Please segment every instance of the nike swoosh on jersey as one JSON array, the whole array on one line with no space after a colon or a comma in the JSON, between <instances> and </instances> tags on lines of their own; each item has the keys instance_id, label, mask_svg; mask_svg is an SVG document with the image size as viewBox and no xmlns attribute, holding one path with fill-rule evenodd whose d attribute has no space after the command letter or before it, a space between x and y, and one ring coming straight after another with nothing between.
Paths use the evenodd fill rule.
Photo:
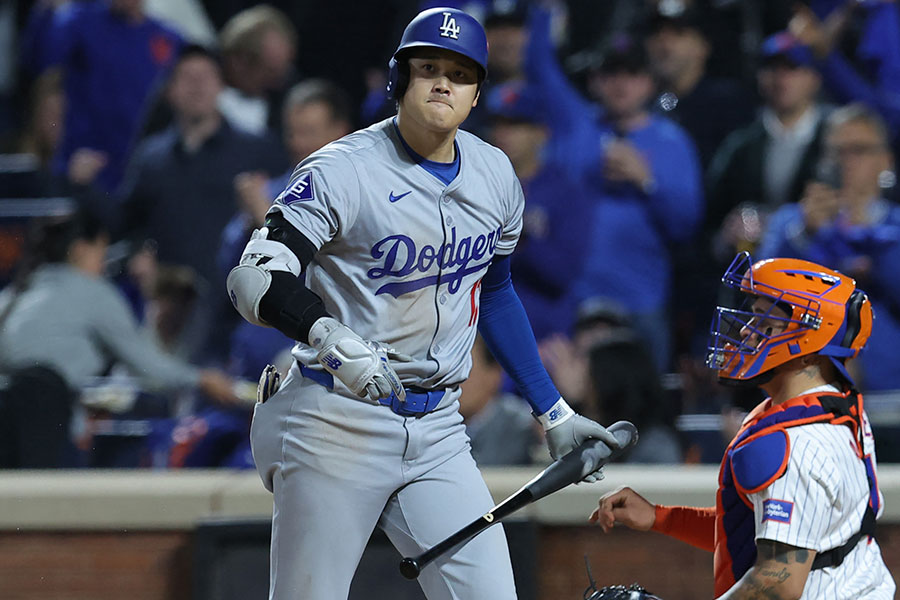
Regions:
<instances>
[{"instance_id":1,"label":"nike swoosh on jersey","mask_svg":"<svg viewBox=\"0 0 900 600\"><path fill-rule=\"evenodd\" d=\"M393 203L396 202L411 193L411 191L398 195L394 195L392 191L391 191L389 195L389 201Z\"/></svg>"}]
</instances>

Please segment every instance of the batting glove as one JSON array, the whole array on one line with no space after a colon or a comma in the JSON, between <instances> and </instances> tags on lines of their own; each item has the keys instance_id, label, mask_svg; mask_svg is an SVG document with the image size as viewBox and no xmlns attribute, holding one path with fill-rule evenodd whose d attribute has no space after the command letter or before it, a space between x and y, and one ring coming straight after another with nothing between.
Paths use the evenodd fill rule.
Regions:
<instances>
[{"instance_id":1,"label":"batting glove","mask_svg":"<svg viewBox=\"0 0 900 600\"><path fill-rule=\"evenodd\" d=\"M381 344L364 340L349 328L331 317L324 317L317 320L310 330L309 342L312 347L318 350L317 359L324 369L340 381L355 394L374 403L395 393L401 401L405 401L406 393L388 358L388 348Z\"/></svg>"},{"instance_id":2,"label":"batting glove","mask_svg":"<svg viewBox=\"0 0 900 600\"><path fill-rule=\"evenodd\" d=\"M550 410L536 417L543 427L552 459L557 460L589 439L594 437L602 442L611 450L619 449L621 445L615 436L599 423L578 414L564 401L561 397ZM584 477L583 481L590 482L600 481L604 476L600 468Z\"/></svg>"}]
</instances>

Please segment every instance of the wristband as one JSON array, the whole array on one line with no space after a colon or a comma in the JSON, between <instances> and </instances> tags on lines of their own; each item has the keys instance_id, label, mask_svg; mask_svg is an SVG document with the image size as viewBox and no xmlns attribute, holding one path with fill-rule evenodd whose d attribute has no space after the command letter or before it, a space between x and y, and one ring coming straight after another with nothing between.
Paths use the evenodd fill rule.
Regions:
<instances>
[{"instance_id":1,"label":"wristband","mask_svg":"<svg viewBox=\"0 0 900 600\"><path fill-rule=\"evenodd\" d=\"M317 319L310 328L308 344L317 350L321 351L328 342L331 335L336 331L343 328L352 335L352 331L334 318L328 316L324 316Z\"/></svg>"},{"instance_id":2,"label":"wristband","mask_svg":"<svg viewBox=\"0 0 900 600\"><path fill-rule=\"evenodd\" d=\"M545 431L552 429L563 423L575 415L574 411L561 396L558 401L548 410L544 413L540 415L535 416Z\"/></svg>"}]
</instances>

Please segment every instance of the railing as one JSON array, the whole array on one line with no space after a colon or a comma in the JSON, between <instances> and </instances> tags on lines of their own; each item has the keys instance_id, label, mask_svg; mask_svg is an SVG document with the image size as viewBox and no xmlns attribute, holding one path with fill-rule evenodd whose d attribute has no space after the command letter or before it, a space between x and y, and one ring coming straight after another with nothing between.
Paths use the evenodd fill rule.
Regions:
<instances>
[{"instance_id":1,"label":"railing","mask_svg":"<svg viewBox=\"0 0 900 600\"><path fill-rule=\"evenodd\" d=\"M144 471L108 471L0 471L0 530L185 530L193 528L198 521L211 518L244 518L271 516L272 496L263 488L256 472L223 470ZM583 524L602 494L621 485L629 485L656 503L712 506L718 473L716 466L643 466L613 465L606 468L607 479L596 484L573 485L519 511L514 517L549 524ZM537 473L540 467L483 469L487 482L496 502L506 498ZM879 482L886 497L884 522L900 522L900 465L882 465L879 470Z\"/></svg>"}]
</instances>

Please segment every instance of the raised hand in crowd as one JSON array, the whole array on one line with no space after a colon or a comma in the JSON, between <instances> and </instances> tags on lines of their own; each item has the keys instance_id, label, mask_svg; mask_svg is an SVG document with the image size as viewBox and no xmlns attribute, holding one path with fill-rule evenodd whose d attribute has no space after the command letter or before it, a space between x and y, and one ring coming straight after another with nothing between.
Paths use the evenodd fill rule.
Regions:
<instances>
[{"instance_id":1,"label":"raised hand in crowd","mask_svg":"<svg viewBox=\"0 0 900 600\"><path fill-rule=\"evenodd\" d=\"M106 153L88 148L79 148L72 155L69 161L67 173L69 181L74 184L85 186L93 183L99 174L108 163L108 157Z\"/></svg>"},{"instance_id":2,"label":"raised hand in crowd","mask_svg":"<svg viewBox=\"0 0 900 600\"><path fill-rule=\"evenodd\" d=\"M607 144L604 159L604 175L608 180L631 183L644 190L652 180L652 174L648 162L633 144L626 140L615 140Z\"/></svg>"},{"instance_id":3,"label":"raised hand in crowd","mask_svg":"<svg viewBox=\"0 0 900 600\"><path fill-rule=\"evenodd\" d=\"M235 191L240 208L251 218L255 227L261 227L264 222L266 213L271 206L273 198L269 197L267 191L268 176L260 171L239 173L234 179Z\"/></svg>"},{"instance_id":4,"label":"raised hand in crowd","mask_svg":"<svg viewBox=\"0 0 900 600\"><path fill-rule=\"evenodd\" d=\"M561 334L550 336L539 344L539 353L544 364L562 395L574 403L578 403L587 396L588 366L586 358L567 337Z\"/></svg>"},{"instance_id":5,"label":"raised hand in crowd","mask_svg":"<svg viewBox=\"0 0 900 600\"><path fill-rule=\"evenodd\" d=\"M837 215L840 207L837 190L826 184L814 181L807 184L800 202L806 229L809 233L814 233L832 221Z\"/></svg>"},{"instance_id":6,"label":"raised hand in crowd","mask_svg":"<svg viewBox=\"0 0 900 600\"><path fill-rule=\"evenodd\" d=\"M794 14L788 24L788 30L805 44L809 46L818 59L824 59L830 54L837 44L848 25L854 9L863 2L857 0L850 0L829 13L822 21L808 5L797 3L794 7ZM875 0L884 3L892 2L895 0Z\"/></svg>"}]
</instances>

